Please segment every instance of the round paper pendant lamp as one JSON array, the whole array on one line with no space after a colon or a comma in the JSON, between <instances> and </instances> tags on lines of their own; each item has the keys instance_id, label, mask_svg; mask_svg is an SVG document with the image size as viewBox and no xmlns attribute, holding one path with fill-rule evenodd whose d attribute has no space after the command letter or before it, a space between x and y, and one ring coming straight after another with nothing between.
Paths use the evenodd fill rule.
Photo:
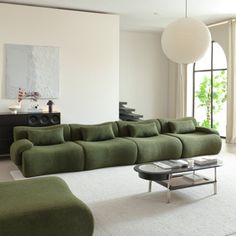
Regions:
<instances>
[{"instance_id":1,"label":"round paper pendant lamp","mask_svg":"<svg viewBox=\"0 0 236 236\"><path fill-rule=\"evenodd\" d=\"M167 26L162 35L161 41L163 50L166 56L171 60L177 63L184 64L193 63L200 59L204 55L208 48L211 41L211 36L209 31L207 27L200 21L193 18L185 17L187 18L181 18L173 22Z\"/></svg>"}]
</instances>

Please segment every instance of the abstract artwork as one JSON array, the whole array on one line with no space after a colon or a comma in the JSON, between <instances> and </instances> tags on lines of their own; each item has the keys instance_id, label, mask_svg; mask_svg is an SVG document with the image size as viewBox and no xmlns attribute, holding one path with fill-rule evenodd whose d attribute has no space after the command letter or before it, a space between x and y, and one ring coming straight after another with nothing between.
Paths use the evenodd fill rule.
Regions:
<instances>
[{"instance_id":1,"label":"abstract artwork","mask_svg":"<svg viewBox=\"0 0 236 236\"><path fill-rule=\"evenodd\" d=\"M40 99L50 99L59 97L59 47L45 46L19 45L14 44L6 44L6 98L14 99L17 98L19 87L28 93L36 92L40 94Z\"/></svg>"}]
</instances>

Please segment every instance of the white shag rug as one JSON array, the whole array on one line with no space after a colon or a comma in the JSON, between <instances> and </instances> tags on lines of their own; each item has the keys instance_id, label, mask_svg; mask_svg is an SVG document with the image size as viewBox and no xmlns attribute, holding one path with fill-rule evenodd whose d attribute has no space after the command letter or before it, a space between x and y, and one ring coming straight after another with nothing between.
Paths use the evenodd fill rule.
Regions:
<instances>
[{"instance_id":1,"label":"white shag rug","mask_svg":"<svg viewBox=\"0 0 236 236\"><path fill-rule=\"evenodd\" d=\"M95 236L200 236L223 236L236 235L236 155L226 153L222 153L218 156L225 164L217 169L218 179L218 191L217 195L213 195L213 185L208 185L173 191L171 194L171 204L166 204L166 189L154 182L151 194L147 192L148 186L148 181L139 178L138 173L133 170L133 166L126 166L100 169L89 171L77 172L51 175L60 177L65 180L71 190L76 196L87 204L91 210L95 219ZM20 171L11 171L11 174L15 180L24 179ZM209 176L213 176L213 169L204 171L201 173Z\"/></svg>"}]
</instances>

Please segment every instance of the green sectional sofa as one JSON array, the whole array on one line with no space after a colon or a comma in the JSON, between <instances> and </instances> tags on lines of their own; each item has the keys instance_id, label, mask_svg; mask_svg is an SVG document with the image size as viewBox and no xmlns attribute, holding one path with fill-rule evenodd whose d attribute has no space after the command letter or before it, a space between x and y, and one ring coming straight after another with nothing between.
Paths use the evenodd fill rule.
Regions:
<instances>
[{"instance_id":1,"label":"green sectional sofa","mask_svg":"<svg viewBox=\"0 0 236 236\"><path fill-rule=\"evenodd\" d=\"M161 128L160 124L158 120L147 120L138 122L122 121L117 122L120 137L126 138L136 144L137 148L137 158L136 163L141 163L154 161L166 159L176 159L181 157L182 151L182 146L181 141L177 139L167 135L161 134ZM144 131L147 130L150 123L155 123L157 130L157 135L143 135L146 137L129 137L130 135L129 133L130 127L135 129L137 124L141 124ZM138 136L143 136L142 133ZM136 135L131 135L134 136Z\"/></svg>"},{"instance_id":2,"label":"green sectional sofa","mask_svg":"<svg viewBox=\"0 0 236 236\"><path fill-rule=\"evenodd\" d=\"M118 128L116 122L108 122L98 125L86 125L72 124L70 125L71 133L71 140L77 144L77 145L82 147L84 151L84 155L86 156L85 161L84 169L87 170L95 169L105 167L117 166L124 165L130 165L136 163L137 149L135 143L127 139L121 138L119 137L119 133ZM111 138L107 137L95 137L96 140L86 141L83 137L83 131L86 131L86 129L92 129L96 128L101 135L107 127L112 128L108 134L115 134Z\"/></svg>"},{"instance_id":3,"label":"green sectional sofa","mask_svg":"<svg viewBox=\"0 0 236 236\"><path fill-rule=\"evenodd\" d=\"M177 138L181 141L183 149L182 152L181 157L186 158L197 156L206 155L212 155L217 154L220 152L222 144L221 139L218 132L214 129L201 127L198 127L195 119L191 117L188 117L176 120L159 119L162 128L162 132L169 136ZM174 125L180 123L181 126L181 122L183 123L184 129L188 129L184 132L176 132ZM191 126L192 121L193 125L189 131L187 122Z\"/></svg>"},{"instance_id":4,"label":"green sectional sofa","mask_svg":"<svg viewBox=\"0 0 236 236\"><path fill-rule=\"evenodd\" d=\"M11 147L10 153L12 161L20 168L24 176L27 177L63 172L89 170L99 168L134 164L169 159L174 159L204 155L211 155L219 153L221 149L221 138L216 130L198 127L195 119L191 117L185 118L172 120L168 119L153 119L136 122L122 121L111 122L95 125L65 124L46 127L24 127L19 126L14 128L14 142Z\"/></svg>"},{"instance_id":5,"label":"green sectional sofa","mask_svg":"<svg viewBox=\"0 0 236 236\"><path fill-rule=\"evenodd\" d=\"M10 155L12 160L21 170L25 177L29 177L68 171L79 171L84 170L84 152L82 147L74 142L70 141L70 125L56 125L47 127L35 128L23 126L14 128L14 137L15 141L12 145L10 151ZM45 140L45 136L49 137L47 132L44 136L44 132L51 131L51 141L55 140L57 135L58 134L53 132L59 128L59 129L63 130L63 136L61 142L55 143L48 143L51 145L37 144L33 144L33 142L29 141L29 135L28 135L30 131L37 131L42 132L35 135L39 137L43 135L41 139Z\"/></svg>"},{"instance_id":6,"label":"green sectional sofa","mask_svg":"<svg viewBox=\"0 0 236 236\"><path fill-rule=\"evenodd\" d=\"M45 178L40 178L7 182L0 183L0 198L1 202L0 207L0 235L4 236L63 236L67 235L82 236L92 236L94 227L94 220L90 209L80 200L73 195L64 181L57 177L43 177Z\"/></svg>"}]
</instances>

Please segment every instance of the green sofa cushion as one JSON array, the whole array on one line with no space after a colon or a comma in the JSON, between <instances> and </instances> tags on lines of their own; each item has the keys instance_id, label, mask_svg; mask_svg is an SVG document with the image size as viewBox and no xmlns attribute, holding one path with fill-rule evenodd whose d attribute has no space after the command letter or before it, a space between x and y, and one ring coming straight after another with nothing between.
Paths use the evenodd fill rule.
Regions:
<instances>
[{"instance_id":1,"label":"green sofa cushion","mask_svg":"<svg viewBox=\"0 0 236 236\"><path fill-rule=\"evenodd\" d=\"M85 153L85 169L87 170L106 167L126 165L130 165L135 163L137 158L137 148L134 142L131 141L127 139L121 138L114 138L116 139L112 139L103 141L93 142L79 141L75 142L82 146Z\"/></svg>"},{"instance_id":2,"label":"green sofa cushion","mask_svg":"<svg viewBox=\"0 0 236 236\"><path fill-rule=\"evenodd\" d=\"M114 139L115 137L115 136L112 129L112 125L110 124L104 124L102 125L96 125L89 127L81 127L81 131L82 135L84 141L101 141L105 140Z\"/></svg>"},{"instance_id":3,"label":"green sofa cushion","mask_svg":"<svg viewBox=\"0 0 236 236\"><path fill-rule=\"evenodd\" d=\"M209 134L201 132L193 132L195 133L181 134L177 134L169 133L168 135L178 138L182 143L183 145L183 150L182 157L191 157L203 155L214 155L219 153L221 149L222 144L220 136L215 134Z\"/></svg>"},{"instance_id":4,"label":"green sofa cushion","mask_svg":"<svg viewBox=\"0 0 236 236\"><path fill-rule=\"evenodd\" d=\"M137 163L142 163L156 161L168 159L176 159L181 157L182 151L182 145L180 141L176 138L165 135L160 134L160 135L152 137L138 138L126 138L136 143L138 150Z\"/></svg>"},{"instance_id":5,"label":"green sofa cushion","mask_svg":"<svg viewBox=\"0 0 236 236\"><path fill-rule=\"evenodd\" d=\"M155 123L153 121L152 123L142 124L129 124L128 127L129 133L131 137L147 137L156 136L158 135L158 131Z\"/></svg>"},{"instance_id":6,"label":"green sofa cushion","mask_svg":"<svg viewBox=\"0 0 236 236\"><path fill-rule=\"evenodd\" d=\"M159 121L155 119L148 119L150 120L136 121L119 121L115 122L117 123L119 133L119 137L128 137L130 136L128 126L131 125L142 124L146 124L155 123L156 127L159 133L161 131L161 127Z\"/></svg>"},{"instance_id":7,"label":"green sofa cushion","mask_svg":"<svg viewBox=\"0 0 236 236\"><path fill-rule=\"evenodd\" d=\"M56 236L75 235L92 236L94 227L94 222L92 214L88 207L80 200L73 195L64 181L57 177L43 177L45 178L40 178L7 182L0 183L0 203L0 235L5 236Z\"/></svg>"},{"instance_id":8,"label":"green sofa cushion","mask_svg":"<svg viewBox=\"0 0 236 236\"><path fill-rule=\"evenodd\" d=\"M84 169L84 153L82 147L77 144L73 142L67 142L60 144L56 145L42 146L34 146L30 149L22 153L22 167L21 165L22 172L25 177L39 176L40 175L57 173L62 172L80 171Z\"/></svg>"},{"instance_id":9,"label":"green sofa cushion","mask_svg":"<svg viewBox=\"0 0 236 236\"><path fill-rule=\"evenodd\" d=\"M63 129L63 127L59 127L52 129L48 130L44 129L39 130L28 130L28 138L34 145L38 146L49 145L60 144L64 142Z\"/></svg>"},{"instance_id":10,"label":"green sofa cushion","mask_svg":"<svg viewBox=\"0 0 236 236\"><path fill-rule=\"evenodd\" d=\"M28 131L31 130L50 130L57 129L59 127L63 127L63 133L65 142L66 141L71 141L70 126L66 124L61 124L59 125L48 126L42 127L36 127L22 126L18 126L14 127L13 133L14 135L14 141L21 139L28 139Z\"/></svg>"},{"instance_id":11,"label":"green sofa cushion","mask_svg":"<svg viewBox=\"0 0 236 236\"><path fill-rule=\"evenodd\" d=\"M115 136L117 137L118 135L118 128L116 122L108 122L104 123L95 125L91 125L75 124L70 124L69 127L70 125L71 137L71 141L83 140L81 129L82 128L87 127L102 126L106 124L110 124L112 125L112 129Z\"/></svg>"},{"instance_id":12,"label":"green sofa cushion","mask_svg":"<svg viewBox=\"0 0 236 236\"><path fill-rule=\"evenodd\" d=\"M193 117L183 117L185 118L173 119L158 119L159 123L160 121L161 128L161 132L159 133L171 133L170 127L169 124L170 121L181 121L192 120L195 126L197 126L197 123L195 118Z\"/></svg>"},{"instance_id":13,"label":"green sofa cushion","mask_svg":"<svg viewBox=\"0 0 236 236\"><path fill-rule=\"evenodd\" d=\"M170 121L169 124L170 129L171 133L177 133L181 134L194 132L196 129L194 124L192 120L182 120L180 121Z\"/></svg>"}]
</instances>

